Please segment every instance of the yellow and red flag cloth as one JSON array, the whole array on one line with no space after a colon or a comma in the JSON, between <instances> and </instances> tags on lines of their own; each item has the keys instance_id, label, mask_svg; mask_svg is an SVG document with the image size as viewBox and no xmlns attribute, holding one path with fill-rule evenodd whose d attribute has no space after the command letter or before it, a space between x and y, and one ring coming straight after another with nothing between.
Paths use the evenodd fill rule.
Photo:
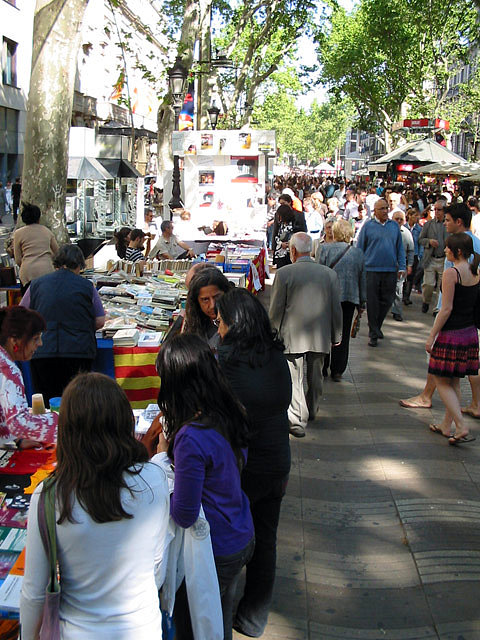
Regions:
<instances>
[{"instance_id":1,"label":"yellow and red flag cloth","mask_svg":"<svg viewBox=\"0 0 480 640\"><path fill-rule=\"evenodd\" d=\"M114 367L115 379L120 386L124 390L131 405L132 409L142 409L147 407L151 403L156 403L160 384L160 380L155 367L155 363L158 352L158 347L119 347L113 346L114 362Z\"/></svg>"}]
</instances>

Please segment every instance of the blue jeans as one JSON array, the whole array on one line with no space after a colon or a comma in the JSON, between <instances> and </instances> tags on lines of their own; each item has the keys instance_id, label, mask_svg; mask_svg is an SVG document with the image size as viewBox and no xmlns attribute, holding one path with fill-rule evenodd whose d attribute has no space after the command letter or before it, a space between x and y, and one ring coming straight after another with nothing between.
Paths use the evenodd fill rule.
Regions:
<instances>
[{"instance_id":1,"label":"blue jeans","mask_svg":"<svg viewBox=\"0 0 480 640\"><path fill-rule=\"evenodd\" d=\"M238 580L242 569L252 556L256 540L254 538L239 552L226 556L214 556L219 585L223 618L224 632L224 640L232 640L232 630L233 604ZM177 590L173 615L176 632L176 640L194 640L189 611L185 579Z\"/></svg>"},{"instance_id":2,"label":"blue jeans","mask_svg":"<svg viewBox=\"0 0 480 640\"><path fill-rule=\"evenodd\" d=\"M242 474L242 487L249 499L255 530L255 550L246 568L246 580L244 592L238 606L234 622L235 629L251 637L259 637L263 634L268 618L272 597L275 579L276 563L276 538L282 499L285 493L289 475L279 476L264 474L256 474L245 471Z\"/></svg>"}]
</instances>

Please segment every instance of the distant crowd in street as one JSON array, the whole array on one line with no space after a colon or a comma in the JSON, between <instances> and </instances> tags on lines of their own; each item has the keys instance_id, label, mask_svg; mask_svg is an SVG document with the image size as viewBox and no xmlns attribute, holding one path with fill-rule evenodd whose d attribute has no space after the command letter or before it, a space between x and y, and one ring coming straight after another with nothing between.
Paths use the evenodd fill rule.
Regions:
<instances>
[{"instance_id":1,"label":"distant crowd in street","mask_svg":"<svg viewBox=\"0 0 480 640\"><path fill-rule=\"evenodd\" d=\"M368 185L351 180L292 175L276 180L268 195L267 243L271 249L276 272L272 301L274 312L270 317L284 339L293 382L293 397L289 413L291 434L303 437L308 420L316 416L316 394L321 393L321 381L329 372L334 381L339 381L347 368L350 336L355 334L365 308L368 324L368 347L376 348L384 337L383 324L388 312L398 322L404 322L403 308L412 304L412 291L421 294L421 311L425 314L432 309L435 320L425 346L430 358L426 387L418 396L400 401L401 406L414 409L430 408L433 392L437 389L447 411L441 424L430 424L431 431L448 437L450 445L473 441L464 420L464 414L480 419L480 379L478 375L478 336L475 317L478 294L477 264L480 259L480 211L478 198L468 194L458 185L406 185L381 181ZM298 242L300 237L310 237L311 250L300 254L302 262L316 262L333 270L338 278L333 289L340 293L338 301L333 290L328 300L332 305L330 315L315 309L316 293L311 274L300 279ZM337 323L332 322L330 348L319 347L314 337L315 313L319 323L336 316L340 307ZM460 409L459 379L468 375L472 389L472 403ZM280 283L292 281L294 274L298 276L295 294L283 295L284 310L276 309ZM290 314L298 319L294 330L289 330L287 340L281 330L290 322ZM303 399L303 358L307 365L307 396ZM318 359L321 354L322 375L318 375ZM302 349L295 346L303 334ZM301 363L295 362L300 351L302 356Z\"/></svg>"}]
</instances>

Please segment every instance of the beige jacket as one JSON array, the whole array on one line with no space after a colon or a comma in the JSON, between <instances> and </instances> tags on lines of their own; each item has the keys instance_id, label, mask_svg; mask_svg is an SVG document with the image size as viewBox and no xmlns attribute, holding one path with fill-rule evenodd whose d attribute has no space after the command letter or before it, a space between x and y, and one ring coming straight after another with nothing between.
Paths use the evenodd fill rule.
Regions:
<instances>
[{"instance_id":1,"label":"beige jacket","mask_svg":"<svg viewBox=\"0 0 480 640\"><path fill-rule=\"evenodd\" d=\"M23 285L37 278L54 270L52 260L58 249L58 245L51 231L43 225L39 224L30 224L16 230L14 234L14 255L15 261L20 267L20 279Z\"/></svg>"},{"instance_id":2,"label":"beige jacket","mask_svg":"<svg viewBox=\"0 0 480 640\"><path fill-rule=\"evenodd\" d=\"M331 345L341 341L342 329L342 310L340 300L340 283L334 270L316 263L308 256L301 257L293 264L282 267L276 273L271 298L269 315L273 328L277 329L285 344L285 353L330 353Z\"/></svg>"}]
</instances>

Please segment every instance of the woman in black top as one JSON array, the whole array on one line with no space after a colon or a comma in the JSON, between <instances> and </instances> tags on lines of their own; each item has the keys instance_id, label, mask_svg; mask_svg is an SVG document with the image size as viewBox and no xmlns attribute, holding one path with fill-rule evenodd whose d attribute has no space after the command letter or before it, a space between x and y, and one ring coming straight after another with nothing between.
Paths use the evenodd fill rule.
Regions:
<instances>
[{"instance_id":1,"label":"woman in black top","mask_svg":"<svg viewBox=\"0 0 480 640\"><path fill-rule=\"evenodd\" d=\"M218 333L223 338L218 350L219 364L235 393L246 409L250 424L250 437L247 463L242 473L242 487L249 499L255 530L256 543L254 555L247 565L245 589L237 610L234 628L247 636L258 637L262 634L267 622L275 578L276 552L276 536L282 499L286 489L290 465L289 429L287 413L291 398L291 378L281 342L272 331L267 313L257 298L244 289L237 288L230 291L217 300L217 312Z\"/></svg>"},{"instance_id":2,"label":"woman in black top","mask_svg":"<svg viewBox=\"0 0 480 640\"><path fill-rule=\"evenodd\" d=\"M430 354L429 373L433 375L437 389L446 409L444 418L440 424L430 424L431 431L446 436L452 445L473 440L464 422L460 406L460 377L478 375L479 365L479 356L478 333L475 323L474 311L479 292L479 279L477 272L480 257L477 253L471 266L468 261L473 252L473 240L467 233L453 233L446 240L446 257L454 266L445 270L442 277L442 305L426 343L426 351ZM455 433L451 435L452 422L455 426Z\"/></svg>"},{"instance_id":3,"label":"woman in black top","mask_svg":"<svg viewBox=\"0 0 480 640\"><path fill-rule=\"evenodd\" d=\"M303 226L297 218L293 209L287 205L280 205L275 215L279 225L275 227L275 234L272 242L274 250L273 261L277 269L291 263L289 252L289 241L291 237L295 232L304 230Z\"/></svg>"}]
</instances>

